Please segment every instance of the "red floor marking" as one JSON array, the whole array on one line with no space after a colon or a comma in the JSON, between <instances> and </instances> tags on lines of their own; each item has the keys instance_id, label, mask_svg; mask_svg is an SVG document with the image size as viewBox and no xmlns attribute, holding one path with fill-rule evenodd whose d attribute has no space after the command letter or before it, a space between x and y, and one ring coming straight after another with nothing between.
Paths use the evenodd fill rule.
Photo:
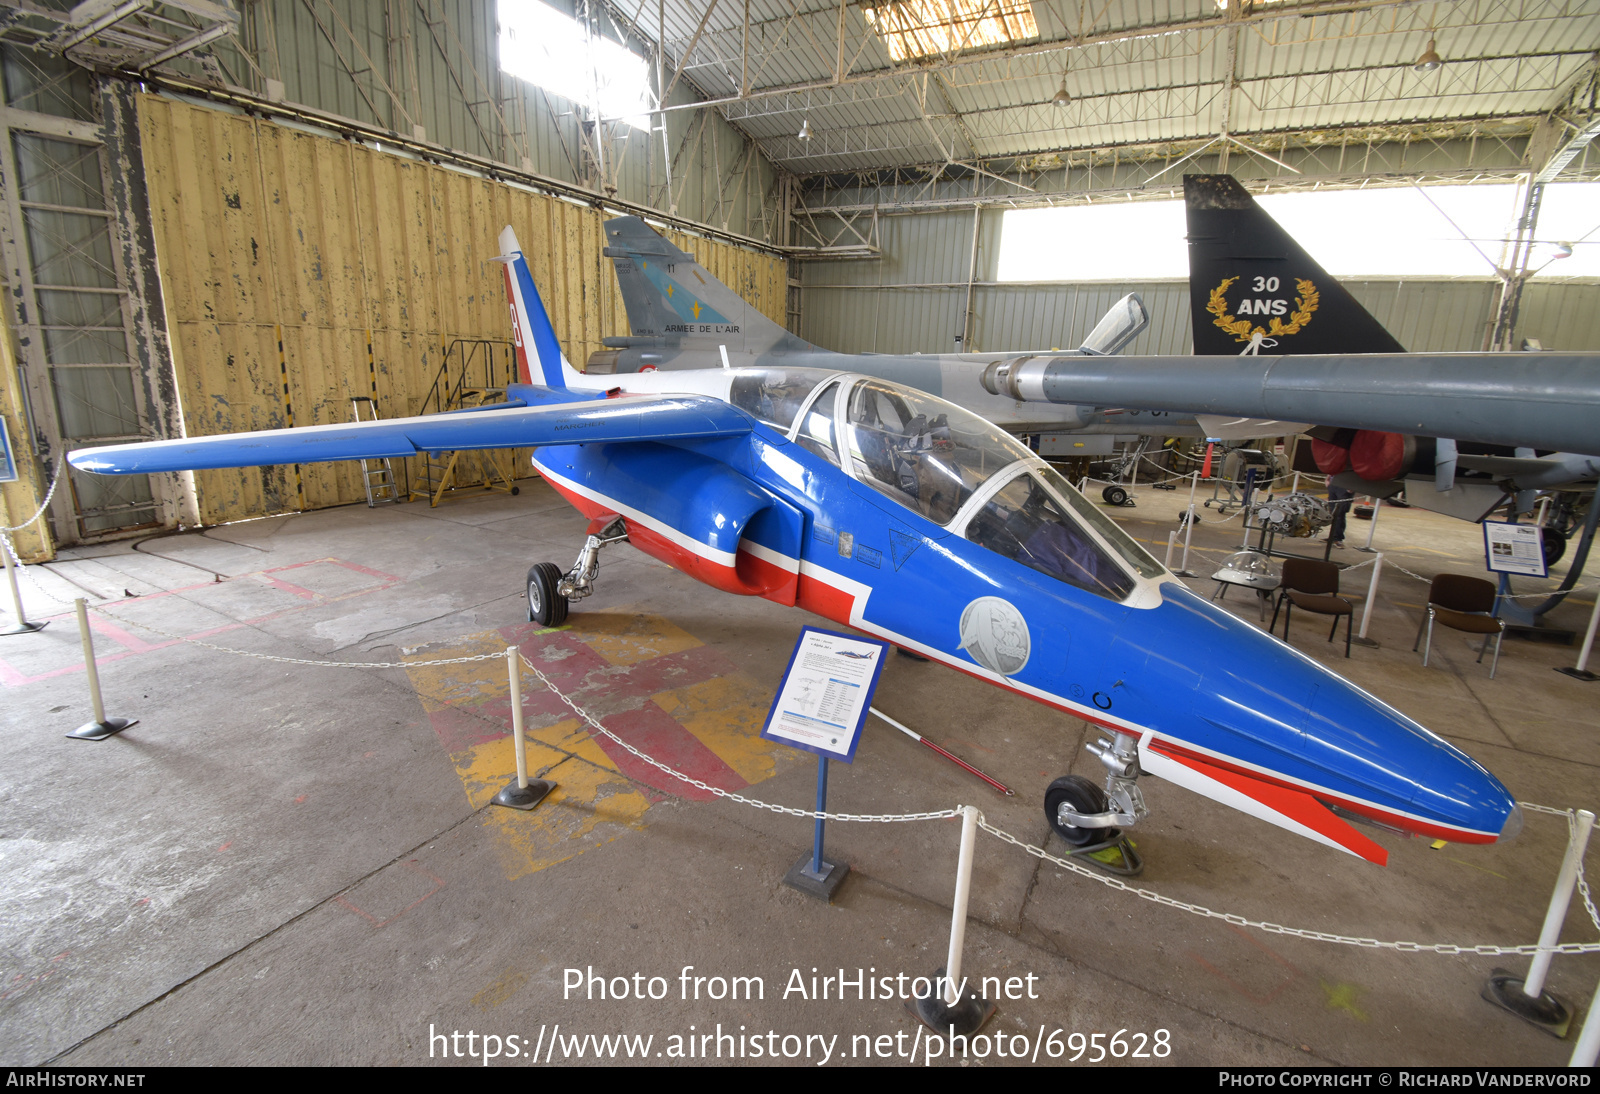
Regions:
<instances>
[{"instance_id":1,"label":"red floor marking","mask_svg":"<svg viewBox=\"0 0 1600 1094\"><path fill-rule=\"evenodd\" d=\"M404 864L408 869L434 882L433 888L394 914L381 921L352 903L341 897L335 897L334 901L372 923L374 930L380 929L414 908L445 886L443 881L417 865L417 860L413 859Z\"/></svg>"},{"instance_id":2,"label":"red floor marking","mask_svg":"<svg viewBox=\"0 0 1600 1094\"><path fill-rule=\"evenodd\" d=\"M225 841L217 850L217 853L225 852L231 845L233 841Z\"/></svg>"},{"instance_id":3,"label":"red floor marking","mask_svg":"<svg viewBox=\"0 0 1600 1094\"><path fill-rule=\"evenodd\" d=\"M196 639L203 639L235 629L258 624L298 612L320 603L330 603L387 589L401 583L404 579L374 569L332 558L326 558L240 575L227 581L236 581L254 577L262 578L268 585L290 593L307 603L272 612L243 621L232 622L195 632L184 637L151 643L144 641L102 615L90 612L90 625L93 631L104 635L125 648L121 652L96 656L96 665L102 665L164 649ZM318 564L330 564L383 579L385 583L332 596L317 593L273 578L268 575ZM0 686L15 687L83 671L83 664L76 663L30 677L0 658ZM192 591L215 588L228 582L203 582L192 585L108 603L112 608L136 600L143 602ZM43 617L48 620L70 619L72 612Z\"/></svg>"},{"instance_id":4,"label":"red floor marking","mask_svg":"<svg viewBox=\"0 0 1600 1094\"><path fill-rule=\"evenodd\" d=\"M1290 984L1303 975L1299 969L1276 951L1264 945L1248 933L1231 924L1226 924L1230 930L1286 968L1288 973L1283 981L1265 995L1259 996L1192 951L1188 951L1188 956L1229 985L1237 993L1257 1004L1265 1005L1275 1000Z\"/></svg>"},{"instance_id":5,"label":"red floor marking","mask_svg":"<svg viewBox=\"0 0 1600 1094\"><path fill-rule=\"evenodd\" d=\"M708 784L727 790L741 790L749 785L719 757L652 701L639 710L619 713L604 720L606 728L636 748L674 769ZM635 757L611 739L595 733L593 739L624 775L677 796L698 800L710 800L714 795L685 783Z\"/></svg>"}]
</instances>

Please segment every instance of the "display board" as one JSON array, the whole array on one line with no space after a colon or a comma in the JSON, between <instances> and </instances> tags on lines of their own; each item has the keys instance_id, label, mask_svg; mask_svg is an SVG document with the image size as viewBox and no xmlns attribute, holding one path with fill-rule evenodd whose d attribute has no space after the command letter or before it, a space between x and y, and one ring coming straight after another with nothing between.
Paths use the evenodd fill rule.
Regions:
<instances>
[{"instance_id":1,"label":"display board","mask_svg":"<svg viewBox=\"0 0 1600 1094\"><path fill-rule=\"evenodd\" d=\"M876 640L840 634L808 626L803 628L760 737L851 763L881 671L888 644Z\"/></svg>"},{"instance_id":2,"label":"display board","mask_svg":"<svg viewBox=\"0 0 1600 1094\"><path fill-rule=\"evenodd\" d=\"M3 418L0 418L0 482L13 482L18 480L18 471L6 424Z\"/></svg>"},{"instance_id":3,"label":"display board","mask_svg":"<svg viewBox=\"0 0 1600 1094\"><path fill-rule=\"evenodd\" d=\"M1484 521L1482 525L1485 543L1486 568L1492 572L1542 577L1548 576L1542 544L1542 528L1537 525Z\"/></svg>"}]
</instances>

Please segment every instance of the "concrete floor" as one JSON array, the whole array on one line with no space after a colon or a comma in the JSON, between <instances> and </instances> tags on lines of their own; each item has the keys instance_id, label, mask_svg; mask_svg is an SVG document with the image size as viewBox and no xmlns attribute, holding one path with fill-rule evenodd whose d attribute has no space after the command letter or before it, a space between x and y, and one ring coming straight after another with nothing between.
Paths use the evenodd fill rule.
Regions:
<instances>
[{"instance_id":1,"label":"concrete floor","mask_svg":"<svg viewBox=\"0 0 1600 1094\"><path fill-rule=\"evenodd\" d=\"M521 576L533 560L571 561L585 523L540 482L524 482L521 496L326 511L66 553L25 588L30 614L52 620L44 633L0 639L0 880L0 1056L6 1064L441 1063L450 1031L548 1043L578 1035L653 1035L647 1059L668 1063L692 1033L799 1037L810 1062L861 1062L866 1050L907 1053L921 1036L898 1000L784 997L793 975L928 975L945 957L959 824L829 825L829 848L853 868L831 907L784 887L780 879L810 843L810 822L692 793L596 742L544 691L527 695L532 763L561 787L531 815L485 805L512 771L502 662L367 669L297 665L216 650L344 662L415 662L501 650L512 641L621 733L710 782L793 807L811 804L815 763L755 737L805 615L709 590L625 547L606 552L596 596L577 605L566 628L542 633L524 622ZM1572 1048L1483 1003L1477 992L1497 964L1523 971L1527 959L1392 953L1265 934L1162 907L1069 874L980 833L965 960L969 976L1032 977L1036 998L1005 1000L985 1032L1019 1036L1166 1032L1167 1062L1191 1064L1563 1064ZM1514 843L1442 848L1378 831L1392 858L1386 869L1323 848L1156 780L1144 781L1153 816L1135 835L1148 864L1140 885L1179 900L1286 925L1358 936L1453 943L1534 941L1566 836L1561 819L1533 814ZM1443 631L1428 669L1409 651L1426 585L1391 569L1381 587L1369 632L1381 645L1344 660L1317 621L1296 622L1294 642L1482 759L1525 802L1595 807L1598 689L1550 671L1575 657L1569 647L1508 640L1495 681L1460 634ZM905 812L974 803L999 827L1060 852L1040 809L1047 781L1069 771L1096 776L1083 724L940 667L897 657L886 670L876 704L1018 789L1008 800L881 724L870 724L854 764L833 766L830 806L844 812ZM1375 544L1416 574L1482 571L1479 530L1416 510L1383 509ZM105 606L94 626L107 712L141 722L102 744L62 737L90 715L71 597ZM563 998L568 968L664 979L663 1000ZM1183 497L1141 487L1138 506L1113 513L1160 556ZM680 999L682 968L693 976L762 977L764 1000ZM1550 986L1586 1007L1600 973L1600 956L1557 957ZM1239 539L1238 520L1197 528L1195 569L1208 573ZM1580 902L1568 916L1564 940L1596 938ZM1581 630L1593 592L1553 616ZM1224 604L1253 619L1256 607L1235 592Z\"/></svg>"}]
</instances>

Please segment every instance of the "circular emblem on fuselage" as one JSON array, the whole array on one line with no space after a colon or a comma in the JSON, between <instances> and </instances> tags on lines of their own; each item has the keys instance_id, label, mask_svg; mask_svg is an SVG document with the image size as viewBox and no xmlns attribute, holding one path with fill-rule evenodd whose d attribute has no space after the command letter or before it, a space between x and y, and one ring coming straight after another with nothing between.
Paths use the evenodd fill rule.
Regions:
<instances>
[{"instance_id":1,"label":"circular emblem on fuselage","mask_svg":"<svg viewBox=\"0 0 1600 1094\"><path fill-rule=\"evenodd\" d=\"M1029 659L1031 643L1028 627L1020 611L1008 601L997 597L981 597L969 603L962 613L960 621L960 647L981 665L1003 676L1011 676L1021 671Z\"/></svg>"}]
</instances>

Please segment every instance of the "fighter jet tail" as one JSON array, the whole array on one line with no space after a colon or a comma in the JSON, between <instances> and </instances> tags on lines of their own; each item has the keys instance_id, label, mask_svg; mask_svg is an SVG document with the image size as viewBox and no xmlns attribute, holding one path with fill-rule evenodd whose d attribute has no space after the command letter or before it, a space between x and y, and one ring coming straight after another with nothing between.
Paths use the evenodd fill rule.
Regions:
<instances>
[{"instance_id":1,"label":"fighter jet tail","mask_svg":"<svg viewBox=\"0 0 1600 1094\"><path fill-rule=\"evenodd\" d=\"M778 325L709 273L700 263L649 227L641 218L628 216L607 220L605 255L613 261L629 323L630 336L603 340L611 350L642 349L669 352L690 348L712 350L723 346L729 355L748 363L764 354L804 352L817 349Z\"/></svg>"},{"instance_id":2,"label":"fighter jet tail","mask_svg":"<svg viewBox=\"0 0 1600 1094\"><path fill-rule=\"evenodd\" d=\"M1404 353L1398 341L1257 204L1241 184L1228 175L1189 175L1184 177L1190 268L1190 286L1195 354L1238 354L1250 351L1272 354Z\"/></svg>"},{"instance_id":3,"label":"fighter jet tail","mask_svg":"<svg viewBox=\"0 0 1600 1094\"><path fill-rule=\"evenodd\" d=\"M571 381L581 376L565 358L513 228L508 226L500 232L499 243L502 254L493 260L504 264L507 294L510 308L519 379L523 384L540 384L556 390L567 389Z\"/></svg>"}]
</instances>

